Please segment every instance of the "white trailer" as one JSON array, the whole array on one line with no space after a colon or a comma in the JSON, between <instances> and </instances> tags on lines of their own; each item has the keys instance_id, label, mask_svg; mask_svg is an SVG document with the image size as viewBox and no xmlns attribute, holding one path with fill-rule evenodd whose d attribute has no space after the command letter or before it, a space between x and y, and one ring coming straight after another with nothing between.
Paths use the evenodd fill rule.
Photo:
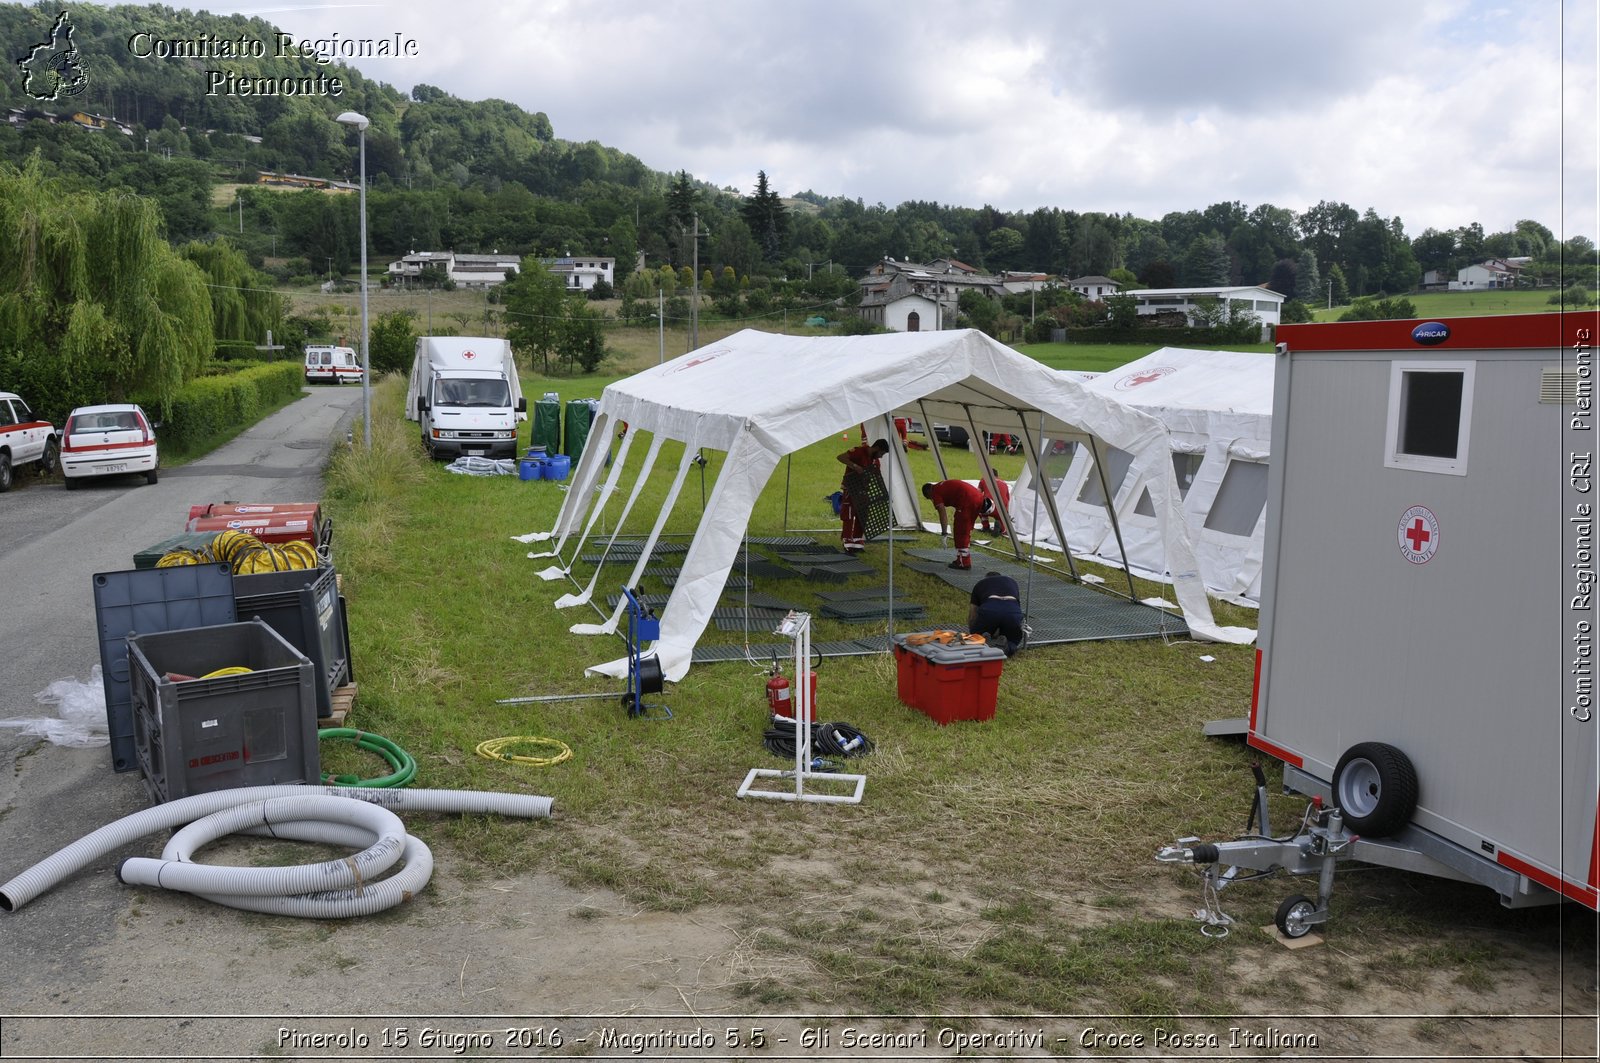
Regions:
<instances>
[{"instance_id":1,"label":"white trailer","mask_svg":"<svg viewBox=\"0 0 1600 1063\"><path fill-rule=\"evenodd\" d=\"M1284 789L1313 799L1302 825L1287 839L1272 839L1263 778L1258 774L1259 835L1209 845L1187 838L1157 854L1162 861L1206 864L1211 886L1225 885L1237 868L1320 875L1317 897L1292 896L1278 909L1279 928L1296 937L1326 920L1336 861L1352 859L1488 885L1511 907L1570 899L1600 909L1595 658L1596 420L1593 403L1595 312L1283 326L1278 332L1261 621L1247 743L1284 763Z\"/></svg>"}]
</instances>

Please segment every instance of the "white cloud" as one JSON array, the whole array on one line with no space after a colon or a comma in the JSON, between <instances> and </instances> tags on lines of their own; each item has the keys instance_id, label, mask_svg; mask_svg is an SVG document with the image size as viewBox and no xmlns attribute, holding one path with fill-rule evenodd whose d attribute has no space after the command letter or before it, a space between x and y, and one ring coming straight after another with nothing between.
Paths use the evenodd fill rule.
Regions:
<instances>
[{"instance_id":1,"label":"white cloud","mask_svg":"<svg viewBox=\"0 0 1600 1063\"><path fill-rule=\"evenodd\" d=\"M747 190L762 169L783 195L807 189L891 205L913 199L1020 211L1044 206L1156 216L1227 200L1304 209L1325 198L1404 219L1408 233L1481 221L1492 232L1527 216L1571 233L1597 234L1595 4L1590 0L1508 7L1471 0L1349 0L1339 5L1164 2L1094 6L1000 0L980 5L928 0L913 9L824 1L784 6L722 0L665 0L647 5L547 0L472 10L416 3L378 6L221 6L272 20L299 37L374 37L401 32L418 39L421 54L413 59L356 61L364 73L407 91L422 81L468 99L499 97L547 114L562 139L601 141L666 172L685 169L706 180Z\"/></svg>"}]
</instances>

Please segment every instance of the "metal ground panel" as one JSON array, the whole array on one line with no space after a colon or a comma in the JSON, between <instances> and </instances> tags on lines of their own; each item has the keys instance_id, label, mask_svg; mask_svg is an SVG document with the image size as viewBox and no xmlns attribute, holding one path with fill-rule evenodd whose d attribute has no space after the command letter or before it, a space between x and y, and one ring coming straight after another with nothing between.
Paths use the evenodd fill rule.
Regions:
<instances>
[{"instance_id":1,"label":"metal ground panel","mask_svg":"<svg viewBox=\"0 0 1600 1063\"><path fill-rule=\"evenodd\" d=\"M845 621L864 622L889 618L891 604L886 600L861 600L857 601L824 604L818 612L821 617ZM926 608L918 603L898 600L893 603L893 614L897 619L914 620L926 617Z\"/></svg>"}]
</instances>

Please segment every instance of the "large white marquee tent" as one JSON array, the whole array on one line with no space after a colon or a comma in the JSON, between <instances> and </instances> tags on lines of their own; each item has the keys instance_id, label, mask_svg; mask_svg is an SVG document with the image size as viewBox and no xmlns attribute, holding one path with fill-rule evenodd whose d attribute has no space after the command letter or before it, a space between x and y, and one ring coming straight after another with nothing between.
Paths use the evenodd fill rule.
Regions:
<instances>
[{"instance_id":1,"label":"large white marquee tent","mask_svg":"<svg viewBox=\"0 0 1600 1063\"><path fill-rule=\"evenodd\" d=\"M1263 558L1267 469L1270 447L1274 357L1264 353L1209 351L1167 347L1085 383L1087 390L1157 418L1170 432L1171 459L1189 534L1207 590L1225 599L1252 606L1259 602ZM1144 487L1128 475L1132 457L1118 448L1095 455L1083 447L1070 447L1044 461L1072 553L1120 566L1123 553L1135 574L1157 579L1168 578L1163 529ZM1035 519L1036 501L1031 474L1025 473L1014 487L1011 507L1021 535L1049 545L1061 545L1055 526Z\"/></svg>"},{"instance_id":2,"label":"large white marquee tent","mask_svg":"<svg viewBox=\"0 0 1600 1063\"><path fill-rule=\"evenodd\" d=\"M611 461L605 446L586 447L553 529L526 538L555 542L547 556L560 561L539 574L547 580L571 579L571 566L619 487L629 447L648 434L648 451L614 525L626 522L666 440L682 442L684 455L627 583L639 580L700 448L727 453L669 599L661 612L660 638L652 646L666 679L683 677L738 555L756 500L781 460L792 452L865 423L872 434L896 441L884 471L897 524L919 526L919 497L889 418L899 411L933 422L966 425L975 440L985 431L1072 440L1089 449L1112 447L1131 456L1127 480L1149 494L1179 604L1193 636L1214 641L1247 642L1254 632L1215 625L1182 513L1167 429L1156 418L1099 394L973 330L839 337L798 337L745 330L605 388L590 436L607 440L623 422L629 429ZM625 605L620 602L605 623L574 625L574 633L615 633ZM586 587L555 602L559 608L590 603L599 571ZM629 662L624 658L591 667L597 674L624 675Z\"/></svg>"}]
</instances>

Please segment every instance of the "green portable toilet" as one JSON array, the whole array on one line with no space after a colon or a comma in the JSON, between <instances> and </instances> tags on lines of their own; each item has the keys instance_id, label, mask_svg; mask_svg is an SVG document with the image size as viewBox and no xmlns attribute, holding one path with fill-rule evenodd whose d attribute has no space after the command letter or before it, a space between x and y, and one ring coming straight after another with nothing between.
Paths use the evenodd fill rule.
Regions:
<instances>
[{"instance_id":1,"label":"green portable toilet","mask_svg":"<svg viewBox=\"0 0 1600 1063\"><path fill-rule=\"evenodd\" d=\"M561 452L572 458L574 462L582 455L598 406L598 399L576 399L568 402L566 407L564 445Z\"/></svg>"},{"instance_id":2,"label":"green portable toilet","mask_svg":"<svg viewBox=\"0 0 1600 1063\"><path fill-rule=\"evenodd\" d=\"M545 446L547 455L560 453L562 440L562 421L560 401L558 393L545 393L542 399L535 401L530 443L534 446Z\"/></svg>"}]
</instances>

